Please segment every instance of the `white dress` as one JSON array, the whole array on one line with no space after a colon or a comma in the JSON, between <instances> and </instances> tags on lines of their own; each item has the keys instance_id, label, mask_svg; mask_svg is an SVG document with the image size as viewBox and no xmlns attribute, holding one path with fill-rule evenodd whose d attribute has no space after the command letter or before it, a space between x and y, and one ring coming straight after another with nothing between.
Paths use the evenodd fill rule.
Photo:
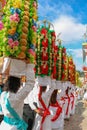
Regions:
<instances>
[{"instance_id":1,"label":"white dress","mask_svg":"<svg viewBox=\"0 0 87 130\"><path fill-rule=\"evenodd\" d=\"M22 118L23 112L23 110L24 100L28 94L32 89L34 85L35 84L29 84L24 87L20 89L21 90L16 93L16 94L9 92L8 93L8 99L11 105L11 106L16 112L19 116L21 118ZM11 118L12 116L8 110L7 109L5 105L5 101L4 98L6 94L5 90L3 93L2 91L1 98L1 103L4 116L6 116ZM8 124L5 122L3 121L5 120L3 120L0 126L0 130L17 130L17 127L13 125Z\"/></svg>"},{"instance_id":2,"label":"white dress","mask_svg":"<svg viewBox=\"0 0 87 130\"><path fill-rule=\"evenodd\" d=\"M75 114L75 95L73 91L73 97L71 94L70 98L71 102L70 100L71 106L70 114L73 115Z\"/></svg>"},{"instance_id":3,"label":"white dress","mask_svg":"<svg viewBox=\"0 0 87 130\"><path fill-rule=\"evenodd\" d=\"M29 95L29 99L28 97L29 101L29 104L31 108L32 110L33 108L33 110L37 108L38 107L35 107L34 103L36 103L39 108L43 108L38 98L39 89L38 84L37 84ZM48 87L48 90L44 93L42 94L42 98L47 108L48 108L49 103L50 99L50 97L54 89L56 89L53 83L52 84L51 83L52 87ZM36 114L35 121L34 125L32 130L40 130L41 123L42 117L38 114ZM51 118L51 115L50 115L46 117L44 122L43 123L43 130L51 130L51 120L50 122ZM37 88L37 92L36 90ZM44 81L45 83L45 80Z\"/></svg>"},{"instance_id":4,"label":"white dress","mask_svg":"<svg viewBox=\"0 0 87 130\"><path fill-rule=\"evenodd\" d=\"M48 92L42 94L42 98L47 108L49 104L50 97L54 89L52 88L51 87L49 91L48 89ZM51 121L50 121L51 119L51 115L48 115L45 119L44 123L43 124L43 130L51 130ZM41 123L42 117L38 114L36 114L34 128L33 126L33 130L40 130ZM36 98L38 107L41 108L43 108L37 97ZM37 94L37 96L38 96L38 95Z\"/></svg>"},{"instance_id":5,"label":"white dress","mask_svg":"<svg viewBox=\"0 0 87 130\"><path fill-rule=\"evenodd\" d=\"M67 95L63 98L65 98L64 111L64 119L69 119L70 117L70 112L71 108L70 101L68 99Z\"/></svg>"}]
</instances>

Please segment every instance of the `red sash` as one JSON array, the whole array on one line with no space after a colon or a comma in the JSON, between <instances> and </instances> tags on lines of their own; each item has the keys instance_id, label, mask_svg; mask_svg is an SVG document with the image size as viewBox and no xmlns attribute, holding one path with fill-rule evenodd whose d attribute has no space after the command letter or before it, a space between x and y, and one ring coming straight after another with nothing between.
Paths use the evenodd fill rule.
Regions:
<instances>
[{"instance_id":1,"label":"red sash","mask_svg":"<svg viewBox=\"0 0 87 130\"><path fill-rule=\"evenodd\" d=\"M54 104L50 104L50 106L55 107L57 107L58 108L55 115L54 116L51 120L52 121L56 121L60 115L62 111L62 108L56 100L56 103Z\"/></svg>"},{"instance_id":2,"label":"red sash","mask_svg":"<svg viewBox=\"0 0 87 130\"><path fill-rule=\"evenodd\" d=\"M72 92L71 94L72 99L73 98L71 109L73 109L74 105L74 98L75 98Z\"/></svg>"},{"instance_id":3,"label":"red sash","mask_svg":"<svg viewBox=\"0 0 87 130\"><path fill-rule=\"evenodd\" d=\"M64 98L67 99L68 99L68 103L66 111L66 115L68 115L70 102L70 98L69 95L65 95L68 96Z\"/></svg>"},{"instance_id":4,"label":"red sash","mask_svg":"<svg viewBox=\"0 0 87 130\"><path fill-rule=\"evenodd\" d=\"M40 87L40 91L38 95L38 98L42 106L44 111L41 122L40 130L43 130L43 122L44 122L46 117L49 115L50 115L49 109L47 108L41 96L42 88L43 87Z\"/></svg>"},{"instance_id":5,"label":"red sash","mask_svg":"<svg viewBox=\"0 0 87 130\"><path fill-rule=\"evenodd\" d=\"M65 103L65 98L63 97L61 97L61 101L63 101L63 103L62 108Z\"/></svg>"}]
</instances>

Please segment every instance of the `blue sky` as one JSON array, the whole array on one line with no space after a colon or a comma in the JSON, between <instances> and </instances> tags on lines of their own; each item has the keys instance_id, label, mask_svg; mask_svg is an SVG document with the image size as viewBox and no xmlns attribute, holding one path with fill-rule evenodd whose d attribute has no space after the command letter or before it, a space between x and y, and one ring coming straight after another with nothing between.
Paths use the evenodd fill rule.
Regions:
<instances>
[{"instance_id":1,"label":"blue sky","mask_svg":"<svg viewBox=\"0 0 87 130\"><path fill-rule=\"evenodd\" d=\"M86 30L87 22L87 0L38 0L39 4L38 9L39 20L43 20L46 19L51 22L54 26L56 33L57 34L61 32L60 38L62 39L62 44L67 48L67 52L69 52L73 57L74 62L76 65L76 69L82 71L83 62L82 55L82 42L84 42L84 40L83 36Z\"/></svg>"}]
</instances>

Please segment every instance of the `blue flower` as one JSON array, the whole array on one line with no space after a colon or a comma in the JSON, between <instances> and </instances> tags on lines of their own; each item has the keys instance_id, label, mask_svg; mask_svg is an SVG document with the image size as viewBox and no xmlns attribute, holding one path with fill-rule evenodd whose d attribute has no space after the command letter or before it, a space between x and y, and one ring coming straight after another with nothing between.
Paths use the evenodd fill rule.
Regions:
<instances>
[{"instance_id":1,"label":"blue flower","mask_svg":"<svg viewBox=\"0 0 87 130\"><path fill-rule=\"evenodd\" d=\"M34 19L32 19L32 22L34 26L38 26L37 25Z\"/></svg>"},{"instance_id":2,"label":"blue flower","mask_svg":"<svg viewBox=\"0 0 87 130\"><path fill-rule=\"evenodd\" d=\"M13 38L13 36L12 35L8 35L8 38Z\"/></svg>"},{"instance_id":3,"label":"blue flower","mask_svg":"<svg viewBox=\"0 0 87 130\"><path fill-rule=\"evenodd\" d=\"M17 8L16 9L16 13L20 14L21 12L21 10Z\"/></svg>"},{"instance_id":4,"label":"blue flower","mask_svg":"<svg viewBox=\"0 0 87 130\"><path fill-rule=\"evenodd\" d=\"M20 34L16 33L13 35L13 39L16 40L18 39L19 35Z\"/></svg>"},{"instance_id":5,"label":"blue flower","mask_svg":"<svg viewBox=\"0 0 87 130\"><path fill-rule=\"evenodd\" d=\"M35 46L32 44L30 44L30 49L34 49L32 50L35 51Z\"/></svg>"},{"instance_id":6,"label":"blue flower","mask_svg":"<svg viewBox=\"0 0 87 130\"><path fill-rule=\"evenodd\" d=\"M16 12L15 8L11 7L10 10L11 14L14 14Z\"/></svg>"}]
</instances>

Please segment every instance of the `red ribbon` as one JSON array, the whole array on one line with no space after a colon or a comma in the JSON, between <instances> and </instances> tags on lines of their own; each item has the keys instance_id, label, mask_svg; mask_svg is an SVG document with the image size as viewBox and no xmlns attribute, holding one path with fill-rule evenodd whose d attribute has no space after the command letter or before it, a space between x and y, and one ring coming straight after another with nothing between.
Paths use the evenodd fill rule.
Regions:
<instances>
[{"instance_id":1,"label":"red ribbon","mask_svg":"<svg viewBox=\"0 0 87 130\"><path fill-rule=\"evenodd\" d=\"M66 111L66 115L68 115L70 102L70 98L68 94L67 93L67 97L64 98L67 99L68 99L68 103Z\"/></svg>"},{"instance_id":2,"label":"red ribbon","mask_svg":"<svg viewBox=\"0 0 87 130\"><path fill-rule=\"evenodd\" d=\"M61 97L61 101L63 101L63 103L62 108L65 103L65 98L63 97Z\"/></svg>"},{"instance_id":3,"label":"red ribbon","mask_svg":"<svg viewBox=\"0 0 87 130\"><path fill-rule=\"evenodd\" d=\"M75 98L72 92L71 94L72 99L73 98L71 109L73 109L74 105L74 98Z\"/></svg>"},{"instance_id":4,"label":"red ribbon","mask_svg":"<svg viewBox=\"0 0 87 130\"><path fill-rule=\"evenodd\" d=\"M43 122L44 122L46 117L49 115L50 115L49 109L47 108L41 96L42 92L42 87L40 87L40 91L38 95L38 98L42 106L44 111L41 122L40 130L43 130Z\"/></svg>"},{"instance_id":5,"label":"red ribbon","mask_svg":"<svg viewBox=\"0 0 87 130\"><path fill-rule=\"evenodd\" d=\"M60 115L62 111L62 108L56 100L56 103L54 104L50 104L50 106L54 107L58 107L58 108L55 115L54 116L51 120L52 121L53 121L57 120Z\"/></svg>"}]
</instances>

